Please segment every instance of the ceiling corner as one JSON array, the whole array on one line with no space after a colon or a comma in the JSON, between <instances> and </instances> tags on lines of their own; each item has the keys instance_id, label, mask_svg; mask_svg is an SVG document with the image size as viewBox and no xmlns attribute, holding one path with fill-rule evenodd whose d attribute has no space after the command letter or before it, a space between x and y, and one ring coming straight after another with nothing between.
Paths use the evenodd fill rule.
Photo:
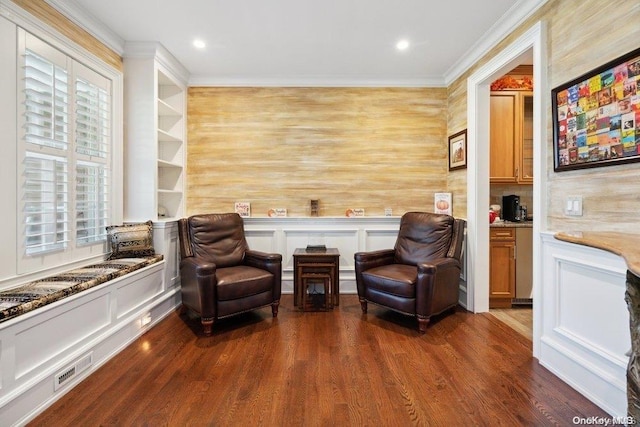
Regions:
<instances>
[{"instance_id":1,"label":"ceiling corner","mask_svg":"<svg viewBox=\"0 0 640 427\"><path fill-rule=\"evenodd\" d=\"M545 4L549 0L518 0L472 47L448 70L444 74L443 78L447 86L451 85L455 80L461 76L503 39L511 33L528 18Z\"/></svg>"},{"instance_id":2,"label":"ceiling corner","mask_svg":"<svg viewBox=\"0 0 640 427\"><path fill-rule=\"evenodd\" d=\"M119 55L123 55L124 49L125 41L102 22L88 12L72 0L44 0L51 6L57 10L74 23L91 34Z\"/></svg>"}]
</instances>

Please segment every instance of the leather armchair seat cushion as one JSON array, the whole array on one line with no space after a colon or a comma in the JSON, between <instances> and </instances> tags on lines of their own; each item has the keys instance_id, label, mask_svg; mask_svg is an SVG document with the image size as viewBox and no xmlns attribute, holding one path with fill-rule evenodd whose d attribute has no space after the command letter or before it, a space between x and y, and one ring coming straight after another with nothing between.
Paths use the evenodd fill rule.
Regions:
<instances>
[{"instance_id":1,"label":"leather armchair seat cushion","mask_svg":"<svg viewBox=\"0 0 640 427\"><path fill-rule=\"evenodd\" d=\"M374 303L384 306L403 313L412 314L416 314L416 298L407 298L394 295L385 292L381 292L376 289L371 288L367 288L366 292L367 300Z\"/></svg>"},{"instance_id":2,"label":"leather armchair seat cushion","mask_svg":"<svg viewBox=\"0 0 640 427\"><path fill-rule=\"evenodd\" d=\"M218 282L217 292L218 300L222 301L242 298L265 292L272 291L274 276L267 271L248 266L241 265L232 267L220 268L216 270L216 275Z\"/></svg>"},{"instance_id":3,"label":"leather armchair seat cushion","mask_svg":"<svg viewBox=\"0 0 640 427\"><path fill-rule=\"evenodd\" d=\"M362 273L363 277L367 280L367 284L368 288L377 290L377 291L406 298L415 298L415 287L417 279L417 267L412 265L400 264L391 264L370 269Z\"/></svg>"}]
</instances>

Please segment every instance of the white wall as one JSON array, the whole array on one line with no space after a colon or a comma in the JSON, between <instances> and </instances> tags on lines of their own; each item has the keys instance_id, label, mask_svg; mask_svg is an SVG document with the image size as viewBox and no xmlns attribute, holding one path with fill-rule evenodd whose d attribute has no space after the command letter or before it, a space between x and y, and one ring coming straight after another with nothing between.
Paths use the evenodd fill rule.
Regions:
<instances>
[{"instance_id":1,"label":"white wall","mask_svg":"<svg viewBox=\"0 0 640 427\"><path fill-rule=\"evenodd\" d=\"M17 37L15 24L0 16L0 145L1 149L0 162L0 179L2 208L0 207L2 227L0 227L0 277L0 283L5 279L16 275L17 256L16 252L17 242L16 224L17 206L17 184L16 180L17 170L17 129L16 104L17 58L16 53Z\"/></svg>"}]
</instances>

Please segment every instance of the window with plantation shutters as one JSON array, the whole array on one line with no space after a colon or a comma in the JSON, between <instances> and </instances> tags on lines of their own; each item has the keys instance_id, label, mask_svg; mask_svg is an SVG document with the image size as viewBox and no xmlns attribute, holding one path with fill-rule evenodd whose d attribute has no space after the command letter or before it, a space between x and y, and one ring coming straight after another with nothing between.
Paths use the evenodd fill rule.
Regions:
<instances>
[{"instance_id":1,"label":"window with plantation shutters","mask_svg":"<svg viewBox=\"0 0 640 427\"><path fill-rule=\"evenodd\" d=\"M58 263L60 259L72 260L86 255L86 248L96 247L103 251L106 234L105 227L110 224L112 202L110 189L112 180L111 164L112 124L111 81L32 35L21 30L22 75L19 100L21 139L19 154L19 237L27 258L54 257Z\"/></svg>"},{"instance_id":2,"label":"window with plantation shutters","mask_svg":"<svg viewBox=\"0 0 640 427\"><path fill-rule=\"evenodd\" d=\"M69 107L68 74L65 69L28 49L24 53L24 137L25 143L23 175L23 218L25 251L28 256L47 251L65 249L69 240L69 173L68 164L69 128Z\"/></svg>"},{"instance_id":3,"label":"window with plantation shutters","mask_svg":"<svg viewBox=\"0 0 640 427\"><path fill-rule=\"evenodd\" d=\"M87 69L77 70L75 81L75 149L77 161L75 170L76 174L75 210L76 218L76 237L78 244L86 244L105 240L106 232L105 228L109 222L109 154L111 117L110 100L110 95L106 87L101 87L99 83L106 85L105 79L98 79L97 83L92 82L79 73L86 74L91 72Z\"/></svg>"},{"instance_id":4,"label":"window with plantation shutters","mask_svg":"<svg viewBox=\"0 0 640 427\"><path fill-rule=\"evenodd\" d=\"M109 210L108 173L104 165L79 162L76 166L76 237L79 244L85 244L104 240L109 219Z\"/></svg>"},{"instance_id":5,"label":"window with plantation shutters","mask_svg":"<svg viewBox=\"0 0 640 427\"><path fill-rule=\"evenodd\" d=\"M23 211L25 230L25 241L26 253L30 255L50 250L64 249L69 239L68 166L65 158L28 152L24 161L24 195L23 199L24 207Z\"/></svg>"}]
</instances>

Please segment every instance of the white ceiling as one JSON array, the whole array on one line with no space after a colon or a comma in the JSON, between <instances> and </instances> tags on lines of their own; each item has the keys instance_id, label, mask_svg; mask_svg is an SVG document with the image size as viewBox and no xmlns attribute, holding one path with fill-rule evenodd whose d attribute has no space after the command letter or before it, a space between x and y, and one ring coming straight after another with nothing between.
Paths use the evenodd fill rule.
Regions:
<instances>
[{"instance_id":1,"label":"white ceiling","mask_svg":"<svg viewBox=\"0 0 640 427\"><path fill-rule=\"evenodd\" d=\"M459 75L493 44L542 4L545 0L464 0L446 1L424 0L182 0L47 0L54 6L120 53L124 52L125 42L150 41L161 43L190 73L189 83L207 85L300 86L445 86ZM402 37L411 41L410 49L400 52L394 46ZM198 50L191 43L196 37L207 43L205 50Z\"/></svg>"}]
</instances>

